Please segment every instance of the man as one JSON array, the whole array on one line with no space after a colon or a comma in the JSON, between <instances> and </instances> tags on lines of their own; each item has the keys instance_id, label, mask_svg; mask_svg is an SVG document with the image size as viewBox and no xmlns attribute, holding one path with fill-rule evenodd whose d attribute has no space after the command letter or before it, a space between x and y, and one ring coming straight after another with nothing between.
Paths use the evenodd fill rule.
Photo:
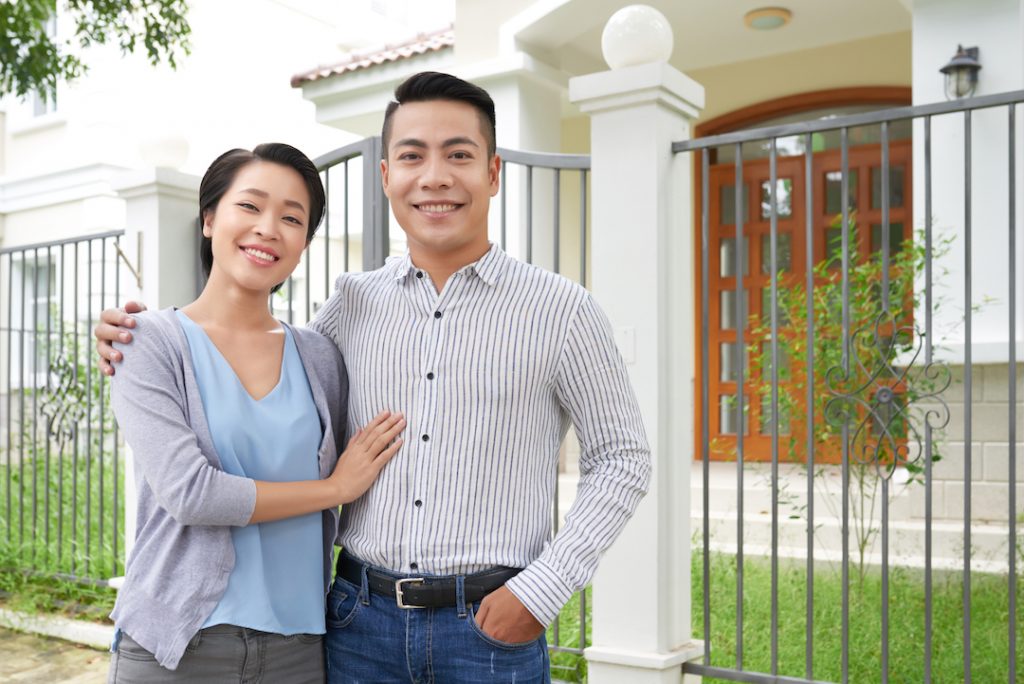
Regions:
<instances>
[{"instance_id":1,"label":"man","mask_svg":"<svg viewBox=\"0 0 1024 684\"><path fill-rule=\"evenodd\" d=\"M571 595L590 581L601 553L612 543L647 489L651 460L636 400L604 315L586 290L562 277L514 260L488 241L488 206L499 187L501 160L495 151L495 106L486 91L447 74L417 73L398 87L385 115L381 168L384 191L407 238L408 253L371 273L341 275L335 292L310 325L337 343L350 374L350 426L359 426L384 408L407 416L406 443L364 497L343 509L338 574L328 598L327 654L329 681L488 681L546 682L550 679L544 631ZM552 540L550 515L560 444L571 421L581 441L579 489L563 528ZM106 371L120 356L106 343L132 325L126 313L109 309L96 331Z\"/></svg>"}]
</instances>

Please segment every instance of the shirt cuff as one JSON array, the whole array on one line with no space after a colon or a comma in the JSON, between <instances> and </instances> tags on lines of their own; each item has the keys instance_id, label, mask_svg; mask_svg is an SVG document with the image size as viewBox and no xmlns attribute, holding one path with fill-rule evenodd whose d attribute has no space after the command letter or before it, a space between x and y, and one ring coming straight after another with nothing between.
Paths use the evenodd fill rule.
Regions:
<instances>
[{"instance_id":1,"label":"shirt cuff","mask_svg":"<svg viewBox=\"0 0 1024 684\"><path fill-rule=\"evenodd\" d=\"M556 619L560 611L574 593L574 589L550 566L539 558L506 583L506 587L514 594L527 609L545 628Z\"/></svg>"}]
</instances>

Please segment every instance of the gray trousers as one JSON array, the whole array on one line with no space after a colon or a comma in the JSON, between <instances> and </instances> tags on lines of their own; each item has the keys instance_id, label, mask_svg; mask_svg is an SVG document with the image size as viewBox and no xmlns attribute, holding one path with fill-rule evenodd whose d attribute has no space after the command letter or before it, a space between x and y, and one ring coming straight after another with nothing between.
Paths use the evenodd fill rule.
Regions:
<instances>
[{"instance_id":1,"label":"gray trousers","mask_svg":"<svg viewBox=\"0 0 1024 684\"><path fill-rule=\"evenodd\" d=\"M228 625L218 625L198 631L190 642L176 670L168 670L157 663L152 655L123 632L117 650L112 654L107 684L154 684L186 682L200 684L255 684L265 682L269 684L322 684L325 680L324 656L322 635L303 634L288 636Z\"/></svg>"}]
</instances>

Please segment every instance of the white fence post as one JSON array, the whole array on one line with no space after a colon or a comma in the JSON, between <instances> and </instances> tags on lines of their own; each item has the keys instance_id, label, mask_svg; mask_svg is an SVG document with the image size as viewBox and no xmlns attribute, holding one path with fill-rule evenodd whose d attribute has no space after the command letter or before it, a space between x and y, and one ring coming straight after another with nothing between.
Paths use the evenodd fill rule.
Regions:
<instances>
[{"instance_id":1,"label":"white fence post","mask_svg":"<svg viewBox=\"0 0 1024 684\"><path fill-rule=\"evenodd\" d=\"M125 299L137 298L154 310L173 305L183 305L195 299L198 280L198 255L199 233L197 224L199 177L160 167L128 172L113 181L113 189L126 203L125 233L122 250L139 278L128 278ZM136 533L136 492L133 465L130 449L125 448L124 501L125 559L130 555Z\"/></svg>"},{"instance_id":2,"label":"white fence post","mask_svg":"<svg viewBox=\"0 0 1024 684\"><path fill-rule=\"evenodd\" d=\"M593 293L612 321L639 399L653 453L654 473L649 493L613 548L606 554L593 584L592 645L586 652L591 683L682 682L681 664L699 656L703 645L690 639L690 471L694 448L694 364L695 360L692 160L689 155L673 155L670 143L689 138L690 124L704 104L704 88L666 63L673 40L666 21L655 35L643 32L649 21L628 37L641 55L618 69L614 43L609 51L609 31L621 16L615 15L605 30L605 56L614 69L571 79L570 99L591 116ZM668 51L649 60L651 44L665 43L667 30ZM655 11L640 7L648 20Z\"/></svg>"}]
</instances>

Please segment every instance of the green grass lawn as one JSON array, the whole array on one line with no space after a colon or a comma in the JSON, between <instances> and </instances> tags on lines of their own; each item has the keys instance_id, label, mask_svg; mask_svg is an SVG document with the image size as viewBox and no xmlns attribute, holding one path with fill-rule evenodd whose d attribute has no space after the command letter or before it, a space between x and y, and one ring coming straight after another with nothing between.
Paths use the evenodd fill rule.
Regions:
<instances>
[{"instance_id":1,"label":"green grass lawn","mask_svg":"<svg viewBox=\"0 0 1024 684\"><path fill-rule=\"evenodd\" d=\"M28 612L57 613L82 619L105 621L116 595L111 589L21 572L1 571L0 576L0 605ZM972 576L972 633L971 650L973 682L1008 682L1007 585L1005 576L977 574ZM923 663L924 595L922 572L893 569L890 579L890 682L922 682ZM880 681L881 606L881 578L874 572L860 585L855 576L850 590L850 681L859 684ZM962 586L957 575L936 576L933 587L933 682L962 682L963 652L962 627ZM815 572L814 643L814 679L840 681L841 582L838 570L823 568ZM770 672L770 565L762 559L747 559L744 568L744 667L748 670ZM782 564L779 574L779 673L802 678L805 659L805 574L802 566ZM735 666L735 560L731 555L712 556L711 606L712 664L727 667ZM554 678L575 683L586 681L586 663L581 655L555 652L550 656ZM558 644L575 648L579 643L579 594L572 599L560 615ZM693 632L696 639L703 635L701 565L699 554L693 560ZM1018 670L1024 677L1024 634L1018 634ZM587 592L587 644L590 640L590 588ZM1024 606L1024 591L1018 590L1018 605ZM548 631L548 644L555 645L553 630Z\"/></svg>"},{"instance_id":2,"label":"green grass lawn","mask_svg":"<svg viewBox=\"0 0 1024 684\"><path fill-rule=\"evenodd\" d=\"M971 654L973 682L1008 682L1008 586L1006 577L974 573L971 582ZM893 569L890 574L889 619L889 670L891 682L923 682L924 654L924 572ZM881 576L875 571L866 576L862 586L853 572L849 596L850 616L849 681L861 684L881 681ZM933 580L933 623L932 682L963 682L962 585L959 574L936 575ZM816 680L841 681L841 578L838 567L815 570L814 581L813 675ZM744 669L769 673L771 665L771 602L770 563L761 559L747 559L744 564ZM806 620L806 574L803 566L782 564L779 573L779 675L799 677L805 676ZM736 570L735 557L717 554L712 557L711 608L712 665L735 668ZM551 669L557 678L576 682L585 681L586 665L581 656L554 654ZM703 638L701 556L695 551L692 571L693 635ZM560 634L579 634L578 603L572 603L560 614ZM1024 620L1018 620L1018 681L1024 681ZM1018 606L1024 606L1024 581L1018 582Z\"/></svg>"}]
</instances>

